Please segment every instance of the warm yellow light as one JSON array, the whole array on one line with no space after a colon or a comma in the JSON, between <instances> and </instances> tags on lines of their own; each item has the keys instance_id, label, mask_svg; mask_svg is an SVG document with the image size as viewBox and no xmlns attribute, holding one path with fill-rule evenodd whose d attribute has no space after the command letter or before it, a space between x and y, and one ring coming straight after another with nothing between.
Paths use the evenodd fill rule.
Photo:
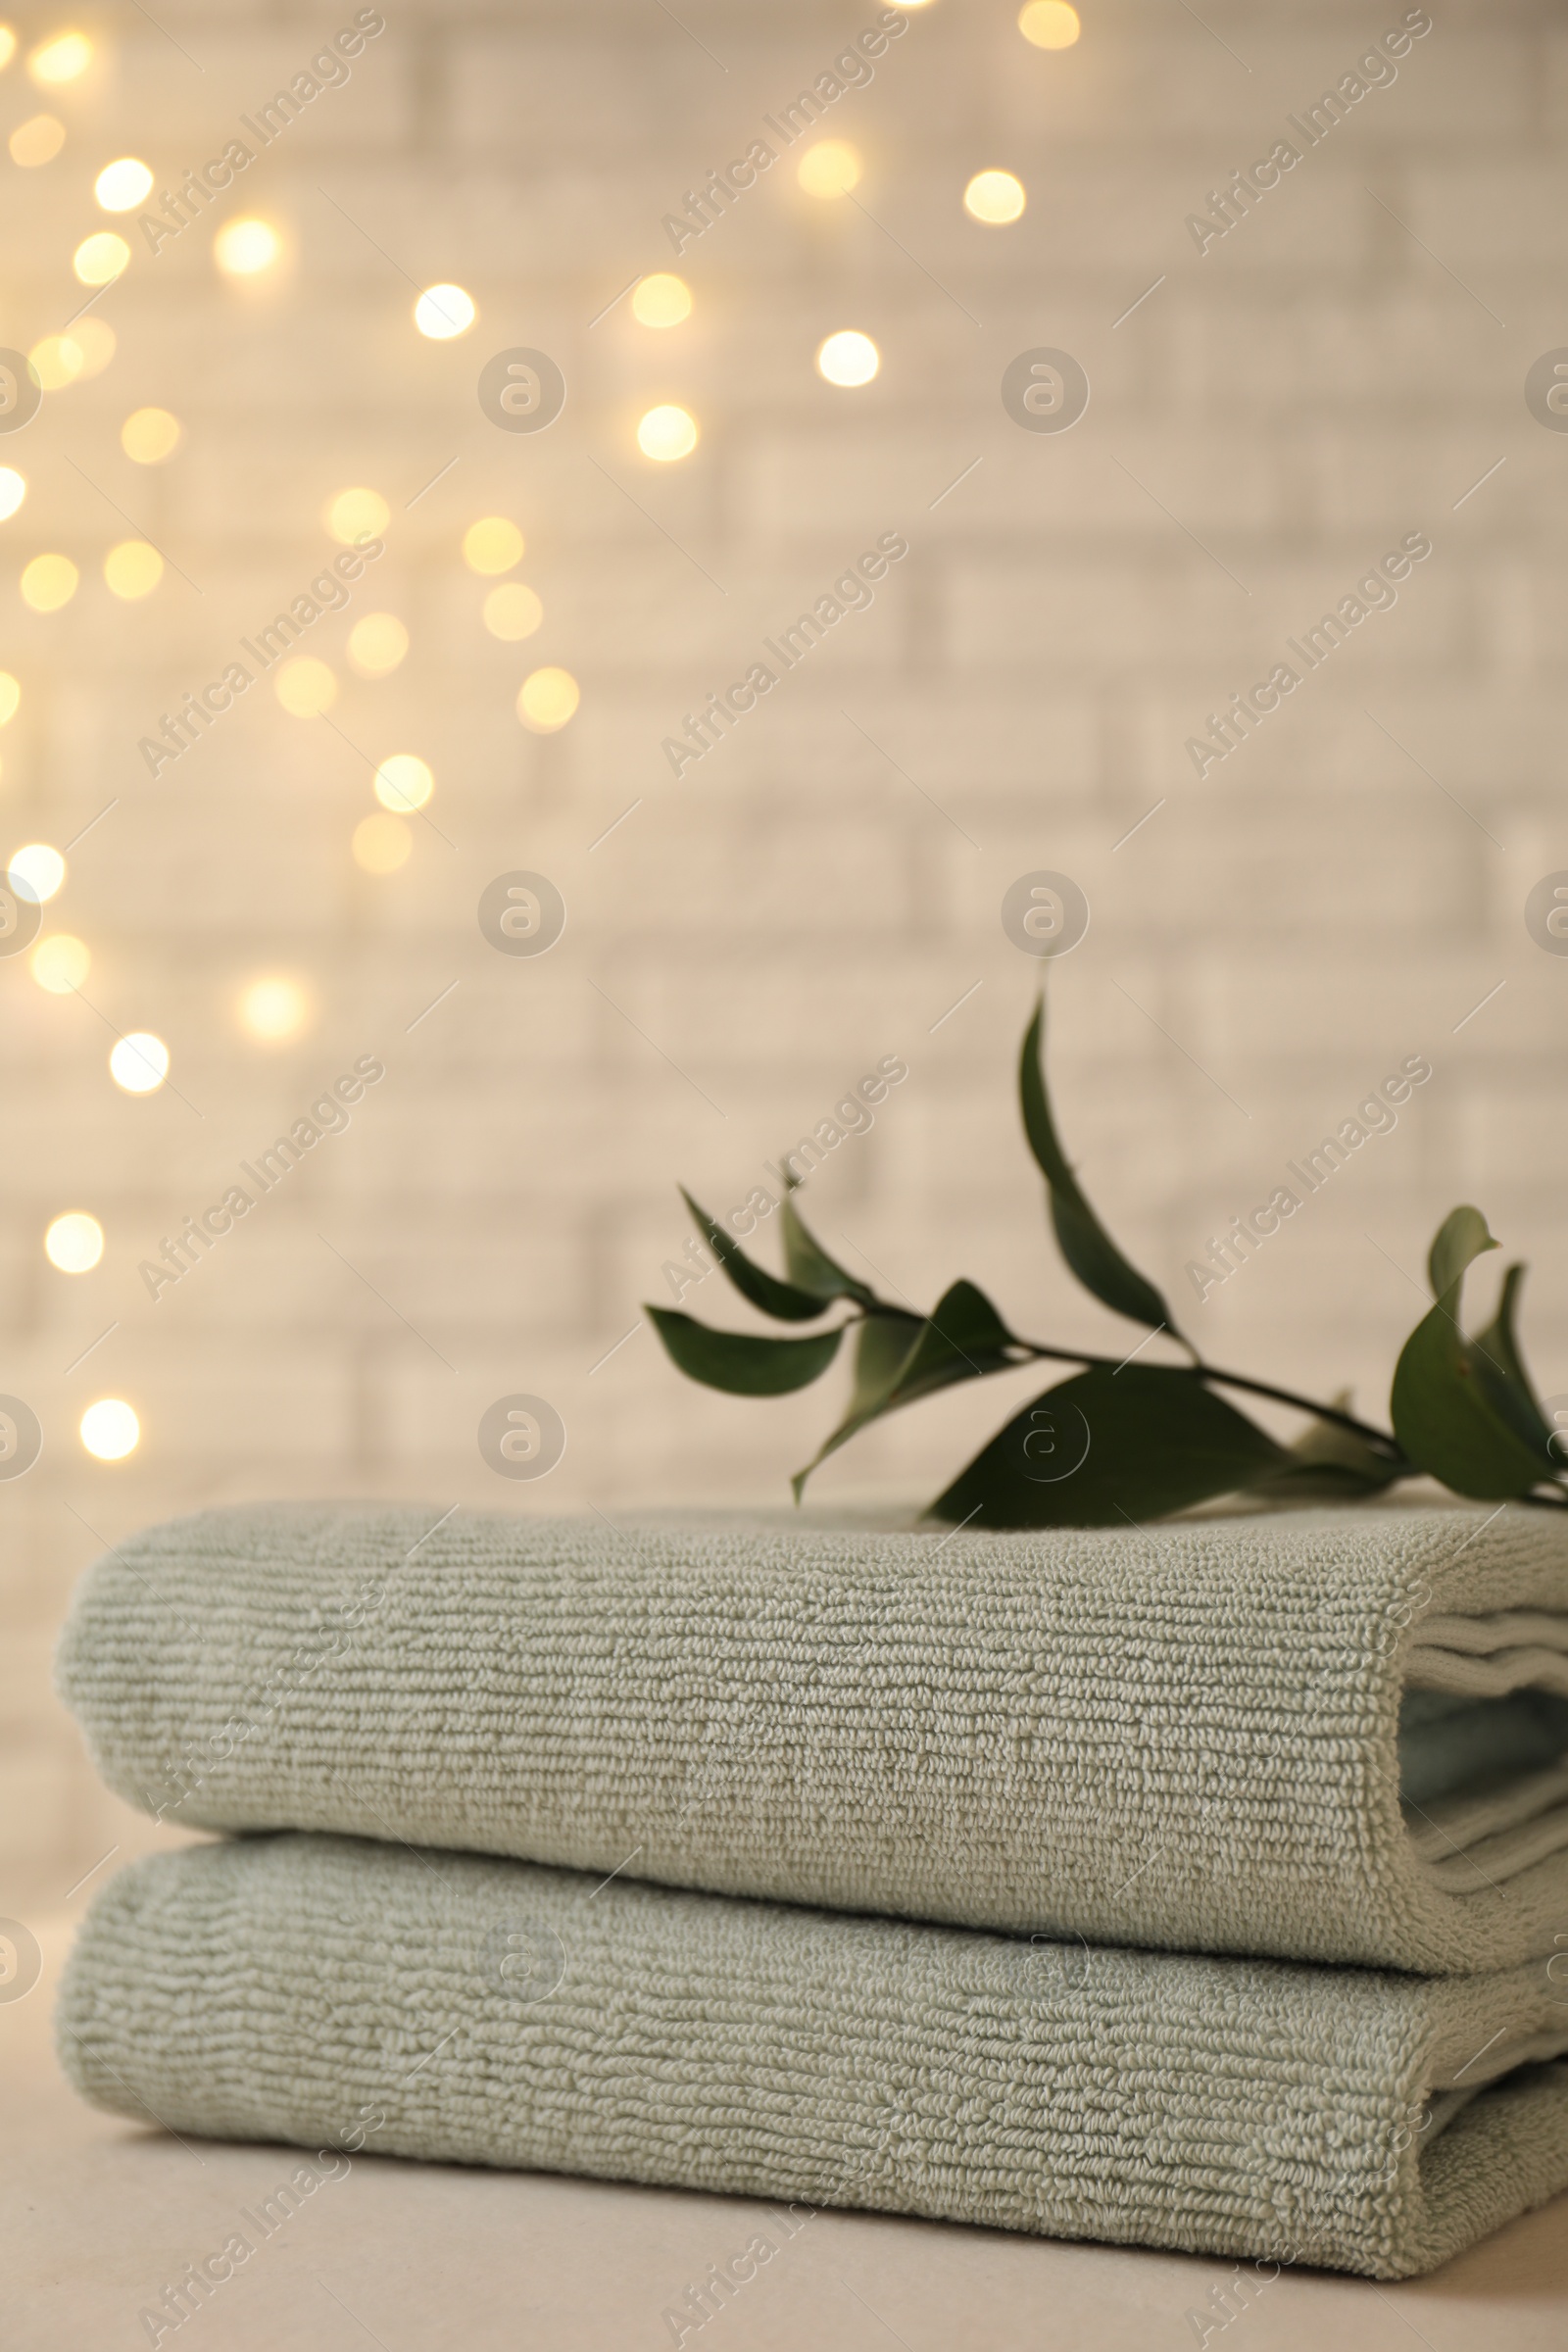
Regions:
<instances>
[{"instance_id":1,"label":"warm yellow light","mask_svg":"<svg viewBox=\"0 0 1568 2352\"><path fill-rule=\"evenodd\" d=\"M352 840L352 850L356 862L368 873L380 876L394 872L406 862L412 851L412 838L409 826L395 814L379 812L364 818L356 828Z\"/></svg>"},{"instance_id":2,"label":"warm yellow light","mask_svg":"<svg viewBox=\"0 0 1568 2352\"><path fill-rule=\"evenodd\" d=\"M101 319L85 317L67 332L45 336L28 354L29 363L44 391L58 390L99 374L113 357L117 345L114 329Z\"/></svg>"},{"instance_id":3,"label":"warm yellow light","mask_svg":"<svg viewBox=\"0 0 1568 2352\"><path fill-rule=\"evenodd\" d=\"M477 316L476 305L465 289L456 284L442 283L430 287L420 294L414 308L415 322L419 332L430 339L451 339L464 333L472 325Z\"/></svg>"},{"instance_id":4,"label":"warm yellow light","mask_svg":"<svg viewBox=\"0 0 1568 2352\"><path fill-rule=\"evenodd\" d=\"M53 36L32 51L27 59L27 72L37 83L52 86L64 84L78 78L86 70L92 59L92 43L78 30L69 30Z\"/></svg>"},{"instance_id":5,"label":"warm yellow light","mask_svg":"<svg viewBox=\"0 0 1568 2352\"><path fill-rule=\"evenodd\" d=\"M114 356L117 345L115 329L96 315L79 318L70 329L68 338L80 354L77 380L93 377L105 368Z\"/></svg>"},{"instance_id":6,"label":"warm yellow light","mask_svg":"<svg viewBox=\"0 0 1568 2352\"><path fill-rule=\"evenodd\" d=\"M63 995L74 993L85 981L91 966L90 953L82 941L70 934L48 934L36 943L29 957L29 967L35 982L48 993Z\"/></svg>"},{"instance_id":7,"label":"warm yellow light","mask_svg":"<svg viewBox=\"0 0 1568 2352\"><path fill-rule=\"evenodd\" d=\"M64 144L66 133L64 125L53 116L39 114L23 122L10 135L8 146L13 160L20 168L38 168L53 160Z\"/></svg>"},{"instance_id":8,"label":"warm yellow light","mask_svg":"<svg viewBox=\"0 0 1568 2352\"><path fill-rule=\"evenodd\" d=\"M50 553L36 557L23 570L20 584L23 600L33 610L40 612L53 612L67 604L74 594L79 576L76 566L71 560L59 554Z\"/></svg>"},{"instance_id":9,"label":"warm yellow light","mask_svg":"<svg viewBox=\"0 0 1568 2352\"><path fill-rule=\"evenodd\" d=\"M82 1416L78 1431L85 1449L98 1459L109 1461L123 1459L134 1450L139 1441L140 1427L137 1416L129 1403L118 1398L102 1398L90 1405Z\"/></svg>"},{"instance_id":10,"label":"warm yellow light","mask_svg":"<svg viewBox=\"0 0 1568 2352\"><path fill-rule=\"evenodd\" d=\"M99 1263L104 1250L104 1233L99 1221L85 1211L62 1213L49 1224L44 1237L44 1249L49 1261L61 1271L74 1274L89 1271Z\"/></svg>"},{"instance_id":11,"label":"warm yellow light","mask_svg":"<svg viewBox=\"0 0 1568 2352\"><path fill-rule=\"evenodd\" d=\"M238 1021L246 1033L259 1043L270 1044L283 1043L302 1032L310 1013L310 996L301 983L285 975L270 975L251 982L241 993L237 1006Z\"/></svg>"},{"instance_id":12,"label":"warm yellow light","mask_svg":"<svg viewBox=\"0 0 1568 2352\"><path fill-rule=\"evenodd\" d=\"M814 357L818 371L826 381L844 388L858 387L870 381L878 372L880 358L876 345L869 337L856 330L843 330L826 337Z\"/></svg>"},{"instance_id":13,"label":"warm yellow light","mask_svg":"<svg viewBox=\"0 0 1568 2352\"><path fill-rule=\"evenodd\" d=\"M1058 50L1074 45L1080 36L1081 26L1077 11L1064 0L1027 0L1018 17L1018 25L1026 40L1043 49Z\"/></svg>"},{"instance_id":14,"label":"warm yellow light","mask_svg":"<svg viewBox=\"0 0 1568 2352\"><path fill-rule=\"evenodd\" d=\"M862 164L858 152L850 142L838 139L823 139L808 150L801 160L798 172L799 184L805 192L816 198L831 199L845 194L858 185L862 175Z\"/></svg>"},{"instance_id":15,"label":"warm yellow light","mask_svg":"<svg viewBox=\"0 0 1568 2352\"><path fill-rule=\"evenodd\" d=\"M412 754L396 754L383 760L376 769L374 779L375 796L385 808L397 812L409 812L423 808L431 797L434 781L431 769L422 760Z\"/></svg>"},{"instance_id":16,"label":"warm yellow light","mask_svg":"<svg viewBox=\"0 0 1568 2352\"><path fill-rule=\"evenodd\" d=\"M116 214L133 210L141 203L153 185L153 173L145 164L134 158L122 158L107 166L100 172L94 184L94 192L101 209Z\"/></svg>"},{"instance_id":17,"label":"warm yellow light","mask_svg":"<svg viewBox=\"0 0 1568 2352\"><path fill-rule=\"evenodd\" d=\"M32 348L27 356L31 368L44 391L61 389L75 381L81 372L81 349L74 336L51 333Z\"/></svg>"},{"instance_id":18,"label":"warm yellow light","mask_svg":"<svg viewBox=\"0 0 1568 2352\"><path fill-rule=\"evenodd\" d=\"M149 595L157 586L165 568L163 558L157 549L145 541L128 540L117 544L106 556L103 568L106 584L114 595L125 601L136 601Z\"/></svg>"},{"instance_id":19,"label":"warm yellow light","mask_svg":"<svg viewBox=\"0 0 1568 2352\"><path fill-rule=\"evenodd\" d=\"M11 673L0 671L0 725L7 724L20 705L22 694L19 682Z\"/></svg>"},{"instance_id":20,"label":"warm yellow light","mask_svg":"<svg viewBox=\"0 0 1568 2352\"><path fill-rule=\"evenodd\" d=\"M26 491L25 477L10 466L0 466L0 520L7 519L17 512L24 502Z\"/></svg>"},{"instance_id":21,"label":"warm yellow light","mask_svg":"<svg viewBox=\"0 0 1568 2352\"><path fill-rule=\"evenodd\" d=\"M356 545L362 540L379 537L389 522L390 511L386 501L371 488L353 487L336 494L323 511L323 521L330 535L346 546Z\"/></svg>"},{"instance_id":22,"label":"warm yellow light","mask_svg":"<svg viewBox=\"0 0 1568 2352\"><path fill-rule=\"evenodd\" d=\"M647 457L662 463L675 462L687 456L697 445L699 434L697 423L685 410L675 405L662 405L646 412L639 423L636 436L640 448Z\"/></svg>"},{"instance_id":23,"label":"warm yellow light","mask_svg":"<svg viewBox=\"0 0 1568 2352\"><path fill-rule=\"evenodd\" d=\"M113 282L124 270L130 257L130 249L125 240L116 232L106 230L94 233L83 240L73 255L73 269L78 280L86 286L102 286Z\"/></svg>"},{"instance_id":24,"label":"warm yellow light","mask_svg":"<svg viewBox=\"0 0 1568 2352\"><path fill-rule=\"evenodd\" d=\"M183 427L173 415L162 408L148 407L133 412L124 421L121 435L122 450L133 462L148 466L160 464L173 453L183 437Z\"/></svg>"},{"instance_id":25,"label":"warm yellow light","mask_svg":"<svg viewBox=\"0 0 1568 2352\"><path fill-rule=\"evenodd\" d=\"M492 589L483 602L482 613L484 625L496 638L509 642L522 641L535 632L541 624L543 613L541 601L533 589L521 583L508 583Z\"/></svg>"},{"instance_id":26,"label":"warm yellow light","mask_svg":"<svg viewBox=\"0 0 1568 2352\"><path fill-rule=\"evenodd\" d=\"M18 850L9 861L8 879L19 895L36 904L46 903L59 892L67 872L66 860L60 852L46 843L31 843Z\"/></svg>"},{"instance_id":27,"label":"warm yellow light","mask_svg":"<svg viewBox=\"0 0 1568 2352\"><path fill-rule=\"evenodd\" d=\"M226 222L218 232L214 241L214 256L220 270L229 276L252 276L266 270L277 260L281 250L281 241L276 230L267 221L258 218L246 217Z\"/></svg>"},{"instance_id":28,"label":"warm yellow light","mask_svg":"<svg viewBox=\"0 0 1568 2352\"><path fill-rule=\"evenodd\" d=\"M320 715L337 698L336 676L327 664L312 656L291 658L278 671L274 684L277 699L286 711L301 718Z\"/></svg>"},{"instance_id":29,"label":"warm yellow light","mask_svg":"<svg viewBox=\"0 0 1568 2352\"><path fill-rule=\"evenodd\" d=\"M394 669L405 658L409 645L409 633L403 622L391 613L377 612L365 615L354 625L347 640L347 654L351 664L362 677L380 677Z\"/></svg>"},{"instance_id":30,"label":"warm yellow light","mask_svg":"<svg viewBox=\"0 0 1568 2352\"><path fill-rule=\"evenodd\" d=\"M122 1037L111 1051L109 1064L112 1077L122 1090L133 1094L151 1093L161 1087L169 1071L170 1057L167 1046L154 1033L136 1032Z\"/></svg>"},{"instance_id":31,"label":"warm yellow light","mask_svg":"<svg viewBox=\"0 0 1568 2352\"><path fill-rule=\"evenodd\" d=\"M516 700L517 714L523 725L535 733L552 733L564 727L575 713L580 700L580 689L570 673L560 667L546 666L530 674L519 690Z\"/></svg>"},{"instance_id":32,"label":"warm yellow light","mask_svg":"<svg viewBox=\"0 0 1568 2352\"><path fill-rule=\"evenodd\" d=\"M630 308L640 323L654 328L668 328L680 323L692 313L693 299L689 288L682 278L673 273L658 272L643 278L633 292Z\"/></svg>"},{"instance_id":33,"label":"warm yellow light","mask_svg":"<svg viewBox=\"0 0 1568 2352\"><path fill-rule=\"evenodd\" d=\"M963 201L965 209L975 220L990 224L1007 224L1017 220L1025 210L1026 194L1021 182L1013 174L998 170L989 170L972 176L964 191Z\"/></svg>"},{"instance_id":34,"label":"warm yellow light","mask_svg":"<svg viewBox=\"0 0 1568 2352\"><path fill-rule=\"evenodd\" d=\"M7 67L15 54L18 44L16 32L10 24L0 24L0 72Z\"/></svg>"},{"instance_id":35,"label":"warm yellow light","mask_svg":"<svg viewBox=\"0 0 1568 2352\"><path fill-rule=\"evenodd\" d=\"M499 574L514 567L525 551L524 535L514 522L504 517L488 516L475 521L464 535L463 557L471 569L485 575Z\"/></svg>"},{"instance_id":36,"label":"warm yellow light","mask_svg":"<svg viewBox=\"0 0 1568 2352\"><path fill-rule=\"evenodd\" d=\"M377 766L374 776L374 793L383 807L397 813L409 813L423 808L432 796L434 776L427 763L416 756L405 753L391 755Z\"/></svg>"}]
</instances>

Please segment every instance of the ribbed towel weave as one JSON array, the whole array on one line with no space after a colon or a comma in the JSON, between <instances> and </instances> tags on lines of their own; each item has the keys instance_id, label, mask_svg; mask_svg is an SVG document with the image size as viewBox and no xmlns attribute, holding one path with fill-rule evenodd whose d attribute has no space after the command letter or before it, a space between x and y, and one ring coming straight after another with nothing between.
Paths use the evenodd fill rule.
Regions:
<instances>
[{"instance_id":1,"label":"ribbed towel weave","mask_svg":"<svg viewBox=\"0 0 1568 2352\"><path fill-rule=\"evenodd\" d=\"M319 1837L286 1836L191 1847L126 1868L98 1895L70 1963L58 2018L65 2070L94 2103L187 2132L574 2173L794 2201L795 2213L763 2218L776 2246L809 2207L834 2204L1399 2278L1426 2270L1568 2183L1568 2066L1548 2059L1568 2042L1568 2007L1544 1967L1453 1980L1054 1945L697 1895L518 1864Z\"/></svg>"},{"instance_id":2,"label":"ribbed towel weave","mask_svg":"<svg viewBox=\"0 0 1568 2352\"><path fill-rule=\"evenodd\" d=\"M701 1888L1017 1932L1436 1971L1494 1970L1551 1950L1568 1906L1568 1533L1547 1511L1370 1508L1195 1520L1162 1528L991 1537L713 1522L610 1525L382 1507L273 1505L213 1511L157 1528L101 1560L86 1576L61 1645L60 1683L113 1789L191 1827L322 1829L507 1855ZM1401 1811L1400 1719L1411 1779Z\"/></svg>"}]
</instances>

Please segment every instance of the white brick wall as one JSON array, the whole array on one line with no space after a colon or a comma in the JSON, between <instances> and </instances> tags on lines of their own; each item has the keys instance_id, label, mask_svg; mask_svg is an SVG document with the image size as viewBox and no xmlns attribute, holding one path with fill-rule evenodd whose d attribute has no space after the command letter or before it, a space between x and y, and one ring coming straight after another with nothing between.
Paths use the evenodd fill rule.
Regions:
<instances>
[{"instance_id":1,"label":"white brick wall","mask_svg":"<svg viewBox=\"0 0 1568 2352\"><path fill-rule=\"evenodd\" d=\"M1072 1149L1131 1251L1162 1281L1408 1051L1437 1066L1405 1116L1193 1322L1239 1366L1381 1402L1417 1295L1366 1237L1414 1271L1438 1216L1469 1195L1535 1266L1527 1318L1544 1388L1568 1387L1568 1233L1560 1214L1565 965L1525 936L1525 893L1568 856L1562 795L1565 441L1526 414L1523 374L1564 326L1568 35L1544 0L1434 6L1431 35L1236 231L1200 257L1182 223L1403 9L1235 7L1086 2L1079 47L1044 56L1017 37L1012 0L935 0L823 127L861 148L863 210L806 199L786 160L676 263L660 219L876 10L683 0L681 25L640 0L507 8L389 4L386 31L204 219L100 298L117 356L0 448L29 491L0 534L0 610L24 706L0 739L5 845L85 835L49 919L92 948L86 1003L44 996L20 957L0 964L11 1208L0 1243L4 1377L45 1422L44 1459L1 1494L5 1644L0 1910L52 1901L130 1826L99 1796L46 1682L52 1629L97 1541L210 1499L306 1491L535 1508L781 1494L833 1409L827 1390L761 1407L681 1384L643 1329L599 1367L686 1238L676 1180L722 1207L882 1053L904 1053L912 1074L812 1190L816 1215L922 1300L967 1271L1039 1337L1125 1338L1054 1261L1012 1106L1010 1067L1036 973L1001 934L998 904L1018 872L1064 867L1093 902L1090 937L1054 977L1054 1065ZM68 317L98 167L133 152L169 185L354 11L163 3L103 10L93 72L57 97L0 74L0 128L49 107L71 135L47 168L0 167L7 208L5 343L26 348ZM155 782L134 742L322 565L324 502L359 482L391 505L386 556L308 645L340 673L336 726L287 717L265 683ZM153 1304L135 1265L358 1054L381 1054L386 1082L198 1271ZM1435 554L1246 749L1199 783L1182 743L1408 528ZM660 740L887 527L912 552L722 747L673 780ZM1004 1414L1000 1390L932 1403L862 1442L821 1486L931 1491ZM371 880L348 850L372 798L358 748L425 756L437 792L402 873ZM515 516L546 620L522 647L486 636L461 535L483 513ZM566 1459L540 1488L503 1484L476 1452L480 1411L515 1389L551 1396L569 1426ZM569 380L566 415L538 439L497 433L474 400L483 360L516 342L548 349ZM496 956L474 923L484 883L516 865L550 873L570 906L564 940L538 963ZM1042 342L1078 355L1094 400L1069 436L1021 433L997 397L1005 362ZM306 980L317 1007L307 1035L268 1052L237 1029L236 991L269 970ZM267 285L236 290L212 266L214 220L253 210L282 228L288 258ZM541 662L568 666L584 700L564 735L529 737L512 714L518 680ZM633 272L678 266L697 310L668 334L603 307ZM178 1089L132 1101L107 1079L110 1028L159 1031ZM144 606L117 606L100 580L104 551L136 530L177 564ZM410 658L379 684L347 670L346 630L371 609L406 619ZM98 1395L130 1398L145 1432L129 1462L93 1464L74 1425ZM444 346L413 332L415 287L448 277L472 290L480 323ZM104 1222L103 1266L69 1279L42 1258L43 1226L71 1206ZM883 371L858 393L824 386L811 353L846 324L876 337ZM697 454L667 469L639 457L636 418L668 398L701 421ZM185 446L161 469L127 463L119 424L148 402L182 417ZM1029 210L1007 230L963 216L967 175L997 164L1024 178ZM17 577L46 548L82 566L65 612L29 613ZM689 1303L733 1315L713 1277Z\"/></svg>"}]
</instances>

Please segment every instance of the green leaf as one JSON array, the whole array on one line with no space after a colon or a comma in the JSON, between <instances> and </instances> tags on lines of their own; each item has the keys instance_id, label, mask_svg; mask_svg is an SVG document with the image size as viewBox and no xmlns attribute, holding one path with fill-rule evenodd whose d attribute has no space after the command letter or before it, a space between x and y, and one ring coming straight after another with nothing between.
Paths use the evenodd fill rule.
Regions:
<instances>
[{"instance_id":1,"label":"green leaf","mask_svg":"<svg viewBox=\"0 0 1568 2352\"><path fill-rule=\"evenodd\" d=\"M951 1384L1011 1367L1027 1358L984 1294L971 1282L959 1278L941 1298L881 1409L906 1403Z\"/></svg>"},{"instance_id":2,"label":"green leaf","mask_svg":"<svg viewBox=\"0 0 1568 2352\"><path fill-rule=\"evenodd\" d=\"M1264 1501L1355 1499L1376 1494L1409 1472L1365 1442L1361 1437L1336 1423L1314 1420L1288 1450L1283 1466L1256 1486L1259 1498ZM1348 1390L1330 1399L1338 1410L1348 1412L1353 1399Z\"/></svg>"},{"instance_id":3,"label":"green leaf","mask_svg":"<svg viewBox=\"0 0 1568 2352\"><path fill-rule=\"evenodd\" d=\"M682 1188L682 1197L709 1247L732 1283L750 1302L776 1319L795 1321L812 1320L824 1313L826 1301L818 1296L782 1281L753 1263L735 1242Z\"/></svg>"},{"instance_id":4,"label":"green leaf","mask_svg":"<svg viewBox=\"0 0 1568 2352\"><path fill-rule=\"evenodd\" d=\"M1498 1247L1479 1210L1463 1204L1449 1213L1434 1237L1428 1259L1429 1280L1435 1298L1439 1298L1460 1282L1475 1257Z\"/></svg>"},{"instance_id":5,"label":"green leaf","mask_svg":"<svg viewBox=\"0 0 1568 2352\"><path fill-rule=\"evenodd\" d=\"M852 1414L861 1413L893 1389L904 1364L907 1360L925 1328L923 1319L909 1313L869 1314L859 1328L850 1407Z\"/></svg>"},{"instance_id":6,"label":"green leaf","mask_svg":"<svg viewBox=\"0 0 1568 2352\"><path fill-rule=\"evenodd\" d=\"M1470 1341L1470 1353L1475 1371L1493 1405L1520 1439L1540 1452L1554 1468L1561 1469L1563 1456L1552 1443L1555 1434L1546 1422L1519 1348L1513 1326L1518 1294L1526 1269L1516 1262L1507 1268L1494 1321Z\"/></svg>"},{"instance_id":7,"label":"green leaf","mask_svg":"<svg viewBox=\"0 0 1568 2352\"><path fill-rule=\"evenodd\" d=\"M1092 1368L1044 1393L1000 1431L928 1509L928 1517L986 1529L1116 1525L1152 1519L1256 1483L1285 1463L1285 1449L1184 1368L1129 1366Z\"/></svg>"},{"instance_id":8,"label":"green leaf","mask_svg":"<svg viewBox=\"0 0 1568 2352\"><path fill-rule=\"evenodd\" d=\"M1465 1205L1450 1213L1433 1242L1428 1267L1439 1299L1406 1340L1395 1371L1390 1404L1395 1434L1410 1461L1467 1498L1496 1500L1522 1495L1550 1476L1554 1464L1543 1442L1539 1447L1520 1434L1493 1397L1459 1323L1464 1273L1477 1256L1496 1246L1479 1212Z\"/></svg>"},{"instance_id":9,"label":"green leaf","mask_svg":"<svg viewBox=\"0 0 1568 2352\"><path fill-rule=\"evenodd\" d=\"M1157 1329L1162 1326L1181 1339L1170 1311L1160 1293L1132 1266L1109 1238L1082 1193L1059 1144L1049 1102L1042 1058L1043 996L1026 1032L1020 1059L1019 1080L1022 1116L1029 1147L1047 1181L1053 1225L1064 1257L1081 1284L1113 1310Z\"/></svg>"},{"instance_id":10,"label":"green leaf","mask_svg":"<svg viewBox=\"0 0 1568 2352\"><path fill-rule=\"evenodd\" d=\"M928 1320L901 1316L895 1319L900 1328L879 1336L866 1355L866 1345L878 1322L894 1323L895 1317L872 1318L863 1328L861 1359L848 1414L793 1482L797 1501L811 1472L868 1422L950 1385L1013 1367L1021 1360L1019 1346L985 1297L974 1284L962 1279L951 1286Z\"/></svg>"},{"instance_id":11,"label":"green leaf","mask_svg":"<svg viewBox=\"0 0 1568 2352\"><path fill-rule=\"evenodd\" d=\"M842 1336L842 1326L808 1338L779 1340L713 1330L680 1311L649 1305L645 1307L670 1356L680 1370L701 1383L735 1395L777 1396L803 1388L819 1377L836 1354Z\"/></svg>"},{"instance_id":12,"label":"green leaf","mask_svg":"<svg viewBox=\"0 0 1568 2352\"><path fill-rule=\"evenodd\" d=\"M925 1327L921 1317L897 1313L870 1313L859 1327L850 1403L844 1416L808 1463L790 1481L795 1500L799 1503L810 1474L882 1410L886 1399Z\"/></svg>"},{"instance_id":13,"label":"green leaf","mask_svg":"<svg viewBox=\"0 0 1568 2352\"><path fill-rule=\"evenodd\" d=\"M869 1308L874 1302L874 1296L867 1286L837 1265L809 1234L786 1193L780 1211L787 1270L792 1284L825 1302L842 1296Z\"/></svg>"}]
</instances>

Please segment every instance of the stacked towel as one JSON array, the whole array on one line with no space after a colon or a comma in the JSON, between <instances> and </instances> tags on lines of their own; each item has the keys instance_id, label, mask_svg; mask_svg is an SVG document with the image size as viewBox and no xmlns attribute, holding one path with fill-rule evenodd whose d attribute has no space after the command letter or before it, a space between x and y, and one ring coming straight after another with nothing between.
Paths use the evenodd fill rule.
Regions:
<instances>
[{"instance_id":1,"label":"stacked towel","mask_svg":"<svg viewBox=\"0 0 1568 2352\"><path fill-rule=\"evenodd\" d=\"M1548 1965L1568 1923L1568 1544L1547 1513L1375 1508L1191 1521L1157 1531L986 1537L714 1520L631 1527L296 1505L211 1513L151 1532L89 1571L61 1646L61 1685L112 1788L165 1819L247 1836L132 1865L98 1897L62 1994L62 2056L86 2096L186 2131L246 2134L572 2171L1406 2277L1568 2184L1568 1990Z\"/></svg>"}]
</instances>

